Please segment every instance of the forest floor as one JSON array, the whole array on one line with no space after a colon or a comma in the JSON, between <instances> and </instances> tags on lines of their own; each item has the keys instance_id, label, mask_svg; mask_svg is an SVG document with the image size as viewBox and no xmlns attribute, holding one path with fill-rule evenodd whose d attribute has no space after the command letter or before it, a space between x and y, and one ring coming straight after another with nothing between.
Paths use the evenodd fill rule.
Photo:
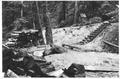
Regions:
<instances>
[{"instance_id":1,"label":"forest floor","mask_svg":"<svg viewBox=\"0 0 120 79\"><path fill-rule=\"evenodd\" d=\"M52 30L53 34L53 40L55 45L62 46L62 44L72 45L73 46L78 47L83 50L74 50L66 48L64 48L68 51L61 53L57 54L53 54L45 56L45 58L47 61L52 63L56 70L67 68L73 63L85 65L83 66L87 67L98 67L99 70L99 67L107 68L108 67L112 68L119 69L119 53L112 52L105 52L103 49L103 43L102 41L106 33L108 33L108 30L111 30L117 27L114 26L118 26L118 23L113 23L99 34L94 40L84 45L82 45L76 44L79 42L89 35L90 35L91 32L93 32L100 27L102 23L95 23L97 24L93 24L80 27L82 26L73 27L75 26L61 28L57 28ZM118 78L119 76L119 72L106 72L98 71L100 72L94 71L96 72L86 71L86 77L97 78L103 77L101 78L110 77L114 77ZM40 47L34 47L36 46L25 49L27 48L24 48L20 49L28 52L35 51L40 51L38 52L37 52L37 56L40 56L41 56L41 54L40 52L42 52L44 51L44 47L42 51ZM45 35L45 31L43 31L43 35ZM40 54L40 55L38 55L38 53ZM84 51L87 50L89 51ZM49 48L48 46L47 48Z\"/></svg>"},{"instance_id":2,"label":"forest floor","mask_svg":"<svg viewBox=\"0 0 120 79\"><path fill-rule=\"evenodd\" d=\"M79 46L83 49L89 50L92 49L98 50L100 52L92 51L87 51L89 52L81 51L76 51L68 49L68 51L64 53L58 54L49 55L45 57L47 61L52 62L53 65L55 66L56 70L63 68L68 68L72 63L83 64L85 66L103 66L110 67L119 68L119 54L115 53L104 52L102 51L101 40L103 37L104 33L103 33L100 35L95 39L91 42L85 45ZM65 43L66 44L70 44L70 45L78 42L82 40L83 38L84 40L84 37L88 35L93 31L98 28L101 24L102 23L98 23L98 24L91 25L91 27L84 26L82 27L70 27L55 29L53 31L53 35L54 43L61 46L61 45ZM119 77L119 72L86 72L86 76L89 77ZM116 25L119 23L114 23L111 25ZM106 32L105 30L104 32Z\"/></svg>"}]
</instances>

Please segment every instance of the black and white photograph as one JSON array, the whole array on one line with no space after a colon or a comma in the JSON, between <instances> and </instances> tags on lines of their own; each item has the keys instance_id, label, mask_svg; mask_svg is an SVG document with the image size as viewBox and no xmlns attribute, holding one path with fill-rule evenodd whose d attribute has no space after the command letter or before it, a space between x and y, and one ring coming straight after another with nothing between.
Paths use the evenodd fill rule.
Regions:
<instances>
[{"instance_id":1,"label":"black and white photograph","mask_svg":"<svg viewBox=\"0 0 120 79\"><path fill-rule=\"evenodd\" d=\"M11 1L7 0L5 1L1 1L2 9L2 26L1 24L2 30L2 57L1 55L2 61L2 72L3 78L119 78L119 0L87 0L65 0L61 1L57 0L52 1L48 0L39 1L33 0L15 0Z\"/></svg>"}]
</instances>

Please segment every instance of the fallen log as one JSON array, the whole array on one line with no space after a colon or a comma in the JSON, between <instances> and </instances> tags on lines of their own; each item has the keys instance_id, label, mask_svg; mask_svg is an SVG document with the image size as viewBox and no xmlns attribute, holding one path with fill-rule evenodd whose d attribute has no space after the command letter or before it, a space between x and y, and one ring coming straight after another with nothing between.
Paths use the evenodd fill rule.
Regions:
<instances>
[{"instance_id":1,"label":"fallen log","mask_svg":"<svg viewBox=\"0 0 120 79\"><path fill-rule=\"evenodd\" d=\"M87 52L91 51L89 52L96 51L98 50L93 50L91 49L92 50L83 49L79 47L81 45L76 46L78 45L74 46L76 45L72 45L62 44L62 46L72 50L80 52L81 51ZM100 51L98 51L98 52L99 52Z\"/></svg>"},{"instance_id":2,"label":"fallen log","mask_svg":"<svg viewBox=\"0 0 120 79\"><path fill-rule=\"evenodd\" d=\"M85 71L98 72L119 72L119 68L107 66L85 66Z\"/></svg>"},{"instance_id":3,"label":"fallen log","mask_svg":"<svg viewBox=\"0 0 120 79\"><path fill-rule=\"evenodd\" d=\"M19 76L11 70L9 69L7 73L7 76L10 77L18 78Z\"/></svg>"},{"instance_id":4,"label":"fallen log","mask_svg":"<svg viewBox=\"0 0 120 79\"><path fill-rule=\"evenodd\" d=\"M104 40L103 41L103 42L115 47L119 48L119 46L111 43Z\"/></svg>"},{"instance_id":5,"label":"fallen log","mask_svg":"<svg viewBox=\"0 0 120 79\"><path fill-rule=\"evenodd\" d=\"M71 49L75 49L73 48L81 50L81 48L70 45L64 44L62 44L63 47L67 47L66 46Z\"/></svg>"},{"instance_id":6,"label":"fallen log","mask_svg":"<svg viewBox=\"0 0 120 79\"><path fill-rule=\"evenodd\" d=\"M61 69L59 70L48 73L46 73L50 76L60 77L62 75L64 71Z\"/></svg>"},{"instance_id":7,"label":"fallen log","mask_svg":"<svg viewBox=\"0 0 120 79\"><path fill-rule=\"evenodd\" d=\"M50 48L50 45L37 45L38 48Z\"/></svg>"},{"instance_id":8,"label":"fallen log","mask_svg":"<svg viewBox=\"0 0 120 79\"><path fill-rule=\"evenodd\" d=\"M75 51L82 52L80 51L85 52L96 52L94 51L99 52L101 52L99 50L91 49L86 49L79 46L81 45L74 45L62 44L62 46Z\"/></svg>"},{"instance_id":9,"label":"fallen log","mask_svg":"<svg viewBox=\"0 0 120 79\"><path fill-rule=\"evenodd\" d=\"M74 67L73 63L68 69L62 69L48 73L47 74L51 76L60 77L85 77L85 73L86 71L93 72L119 72L119 68L112 67L108 66L85 66L78 64L76 66L76 63Z\"/></svg>"},{"instance_id":10,"label":"fallen log","mask_svg":"<svg viewBox=\"0 0 120 79\"><path fill-rule=\"evenodd\" d=\"M14 36L19 36L19 34L11 33L11 36L16 37Z\"/></svg>"},{"instance_id":11,"label":"fallen log","mask_svg":"<svg viewBox=\"0 0 120 79\"><path fill-rule=\"evenodd\" d=\"M84 52L93 51L95 50L89 50L83 49L77 46L72 45L62 44L62 46L72 50L80 52L81 51L86 51Z\"/></svg>"},{"instance_id":12,"label":"fallen log","mask_svg":"<svg viewBox=\"0 0 120 79\"><path fill-rule=\"evenodd\" d=\"M11 49L9 47L4 44L2 44L2 46L8 49Z\"/></svg>"}]
</instances>

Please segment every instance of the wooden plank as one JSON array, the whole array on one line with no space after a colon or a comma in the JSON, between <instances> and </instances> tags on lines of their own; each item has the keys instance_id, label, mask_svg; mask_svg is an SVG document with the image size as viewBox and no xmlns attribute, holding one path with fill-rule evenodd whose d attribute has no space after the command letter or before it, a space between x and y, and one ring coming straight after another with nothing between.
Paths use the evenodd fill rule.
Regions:
<instances>
[{"instance_id":1,"label":"wooden plank","mask_svg":"<svg viewBox=\"0 0 120 79\"><path fill-rule=\"evenodd\" d=\"M119 72L119 68L107 66L85 66L85 70L87 71L91 71L96 72L96 71L103 72Z\"/></svg>"}]
</instances>

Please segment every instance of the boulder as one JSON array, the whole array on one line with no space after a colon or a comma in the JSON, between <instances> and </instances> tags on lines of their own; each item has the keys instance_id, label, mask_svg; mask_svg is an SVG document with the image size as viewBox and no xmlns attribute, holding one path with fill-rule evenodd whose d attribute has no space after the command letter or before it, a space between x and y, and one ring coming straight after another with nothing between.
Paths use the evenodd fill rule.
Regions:
<instances>
[{"instance_id":1,"label":"boulder","mask_svg":"<svg viewBox=\"0 0 120 79\"><path fill-rule=\"evenodd\" d=\"M80 64L73 63L69 68L64 70L64 74L68 76L69 77L85 77L86 76L85 72L85 68L84 65L80 65Z\"/></svg>"}]
</instances>

